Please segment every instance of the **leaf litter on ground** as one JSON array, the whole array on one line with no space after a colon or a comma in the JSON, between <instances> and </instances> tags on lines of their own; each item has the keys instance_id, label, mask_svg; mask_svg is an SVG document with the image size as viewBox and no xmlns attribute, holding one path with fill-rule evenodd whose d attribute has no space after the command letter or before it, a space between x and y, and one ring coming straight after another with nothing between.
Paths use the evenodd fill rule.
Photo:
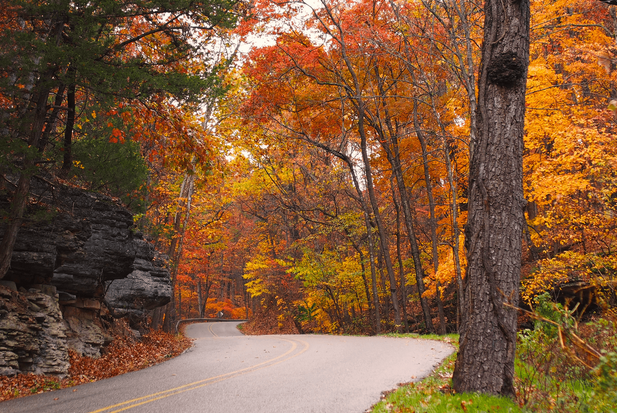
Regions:
<instances>
[{"instance_id":1,"label":"leaf litter on ground","mask_svg":"<svg viewBox=\"0 0 617 413\"><path fill-rule=\"evenodd\" d=\"M14 376L0 376L0 402L11 399L96 381L152 366L182 353L192 345L192 340L181 335L175 335L159 331L150 331L142 336L139 340L133 337L117 336L114 341L105 348L102 356L97 359L80 355L69 349L69 355L71 367L67 376L63 378L45 375L21 374Z\"/></svg>"}]
</instances>

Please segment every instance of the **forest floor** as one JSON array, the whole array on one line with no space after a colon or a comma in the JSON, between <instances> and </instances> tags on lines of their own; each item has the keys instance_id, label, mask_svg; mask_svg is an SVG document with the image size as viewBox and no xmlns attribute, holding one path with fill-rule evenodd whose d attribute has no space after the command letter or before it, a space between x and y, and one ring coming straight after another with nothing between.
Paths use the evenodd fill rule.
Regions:
<instances>
[{"instance_id":1,"label":"forest floor","mask_svg":"<svg viewBox=\"0 0 617 413\"><path fill-rule=\"evenodd\" d=\"M69 349L69 354L71 366L67 377L61 379L55 376L50 376L30 374L22 374L10 377L0 375L0 401L11 399L58 389L70 387L111 377L152 366L182 353L192 345L192 340L181 335L175 335L159 331L152 331L143 335L141 339L119 335L110 345L105 348L104 353L100 358L96 359L81 356Z\"/></svg>"},{"instance_id":2,"label":"forest floor","mask_svg":"<svg viewBox=\"0 0 617 413\"><path fill-rule=\"evenodd\" d=\"M258 335L281 334L298 334L298 331L293 322L287 319L281 322L279 322L275 319L271 317L253 317L247 322L242 324L238 327L241 332L246 335Z\"/></svg>"}]
</instances>

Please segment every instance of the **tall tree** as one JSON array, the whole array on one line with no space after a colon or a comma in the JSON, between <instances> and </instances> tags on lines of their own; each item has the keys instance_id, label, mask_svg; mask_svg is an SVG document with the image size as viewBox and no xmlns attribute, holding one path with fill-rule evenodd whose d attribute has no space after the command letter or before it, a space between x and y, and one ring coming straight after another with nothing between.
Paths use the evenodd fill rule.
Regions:
<instances>
[{"instance_id":1,"label":"tall tree","mask_svg":"<svg viewBox=\"0 0 617 413\"><path fill-rule=\"evenodd\" d=\"M469 211L466 235L468 265L464 285L464 305L460 329L460 346L453 378L454 389L458 392L479 392L509 396L515 396L513 383L517 320L517 312L512 306L517 305L519 290L525 200L523 195L522 168L526 81L529 53L529 30L530 6L528 0L486 0L485 5L485 21L480 74L478 82L477 135L471 143L471 152L469 186Z\"/></svg>"}]
</instances>

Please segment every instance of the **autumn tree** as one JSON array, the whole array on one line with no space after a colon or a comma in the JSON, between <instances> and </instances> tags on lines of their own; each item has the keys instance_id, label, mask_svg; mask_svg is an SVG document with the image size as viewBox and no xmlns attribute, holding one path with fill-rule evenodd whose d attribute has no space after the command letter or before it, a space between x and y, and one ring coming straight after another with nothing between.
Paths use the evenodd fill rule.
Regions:
<instances>
[{"instance_id":1,"label":"autumn tree","mask_svg":"<svg viewBox=\"0 0 617 413\"><path fill-rule=\"evenodd\" d=\"M210 64L193 64L199 59L209 60L203 46L209 43L219 28L234 26L240 4L234 1L204 2L182 1L170 2L154 0L137 3L129 1L90 2L62 0L45 2L12 0L3 2L3 22L0 32L3 47L0 56L0 95L2 99L1 131L3 153L7 155L1 169L4 177L17 176L11 194L11 206L0 249L0 277L4 277L9 267L14 244L28 199L30 180L45 159L49 133L55 127L60 108L67 113L63 140L67 150L64 165L65 170L72 166L69 148L76 119L76 96L80 90L97 96L99 102L108 108L119 101L149 100L155 96L170 97L182 102L198 102L204 94L217 91L217 67ZM64 93L68 102L63 107Z\"/></svg>"},{"instance_id":2,"label":"autumn tree","mask_svg":"<svg viewBox=\"0 0 617 413\"><path fill-rule=\"evenodd\" d=\"M466 230L466 241L468 264L464 286L463 310L460 331L460 346L453 378L454 389L458 392L482 392L514 397L514 364L516 343L517 315L515 307L518 302L520 278L522 239L524 222L523 209L526 203L523 193L522 170L526 80L529 55L529 2L525 0L497 1L488 0L485 4L484 36L480 72L478 82L477 135L471 143L469 190L469 212Z\"/></svg>"},{"instance_id":3,"label":"autumn tree","mask_svg":"<svg viewBox=\"0 0 617 413\"><path fill-rule=\"evenodd\" d=\"M538 260L532 271L524 276L521 296L528 305L536 296L547 291L556 299L561 284L576 283L581 287L604 290L614 279L617 215L615 211L615 169L617 154L614 143L616 76L614 61L614 8L591 0L573 5L562 1L549 4L532 3L532 24L526 122L526 146L524 162L524 186L529 203L526 208L529 231L525 235L529 259ZM599 297L608 298L607 302L615 302L614 294L600 293Z\"/></svg>"}]
</instances>

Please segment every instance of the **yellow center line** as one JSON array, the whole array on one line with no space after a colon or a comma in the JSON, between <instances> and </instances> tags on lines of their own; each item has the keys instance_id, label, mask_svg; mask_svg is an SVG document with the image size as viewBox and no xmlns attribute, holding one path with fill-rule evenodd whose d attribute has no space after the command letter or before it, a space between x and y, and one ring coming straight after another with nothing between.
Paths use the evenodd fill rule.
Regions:
<instances>
[{"instance_id":1,"label":"yellow center line","mask_svg":"<svg viewBox=\"0 0 617 413\"><path fill-rule=\"evenodd\" d=\"M210 332L214 337L218 337L218 336L212 329L212 323L208 323L208 328Z\"/></svg>"},{"instance_id":2,"label":"yellow center line","mask_svg":"<svg viewBox=\"0 0 617 413\"><path fill-rule=\"evenodd\" d=\"M257 370L275 365L291 359L307 351L310 345L303 340L295 339L305 346L299 353L291 355L298 346L297 342L283 338L279 339L286 341L292 344L292 348L283 354L272 359L249 367L220 375L191 383L123 402L90 412L91 413L100 413L102 412L115 413L123 411L158 400L188 391L193 390L245 374ZM123 407L119 409L111 410L118 407Z\"/></svg>"}]
</instances>

